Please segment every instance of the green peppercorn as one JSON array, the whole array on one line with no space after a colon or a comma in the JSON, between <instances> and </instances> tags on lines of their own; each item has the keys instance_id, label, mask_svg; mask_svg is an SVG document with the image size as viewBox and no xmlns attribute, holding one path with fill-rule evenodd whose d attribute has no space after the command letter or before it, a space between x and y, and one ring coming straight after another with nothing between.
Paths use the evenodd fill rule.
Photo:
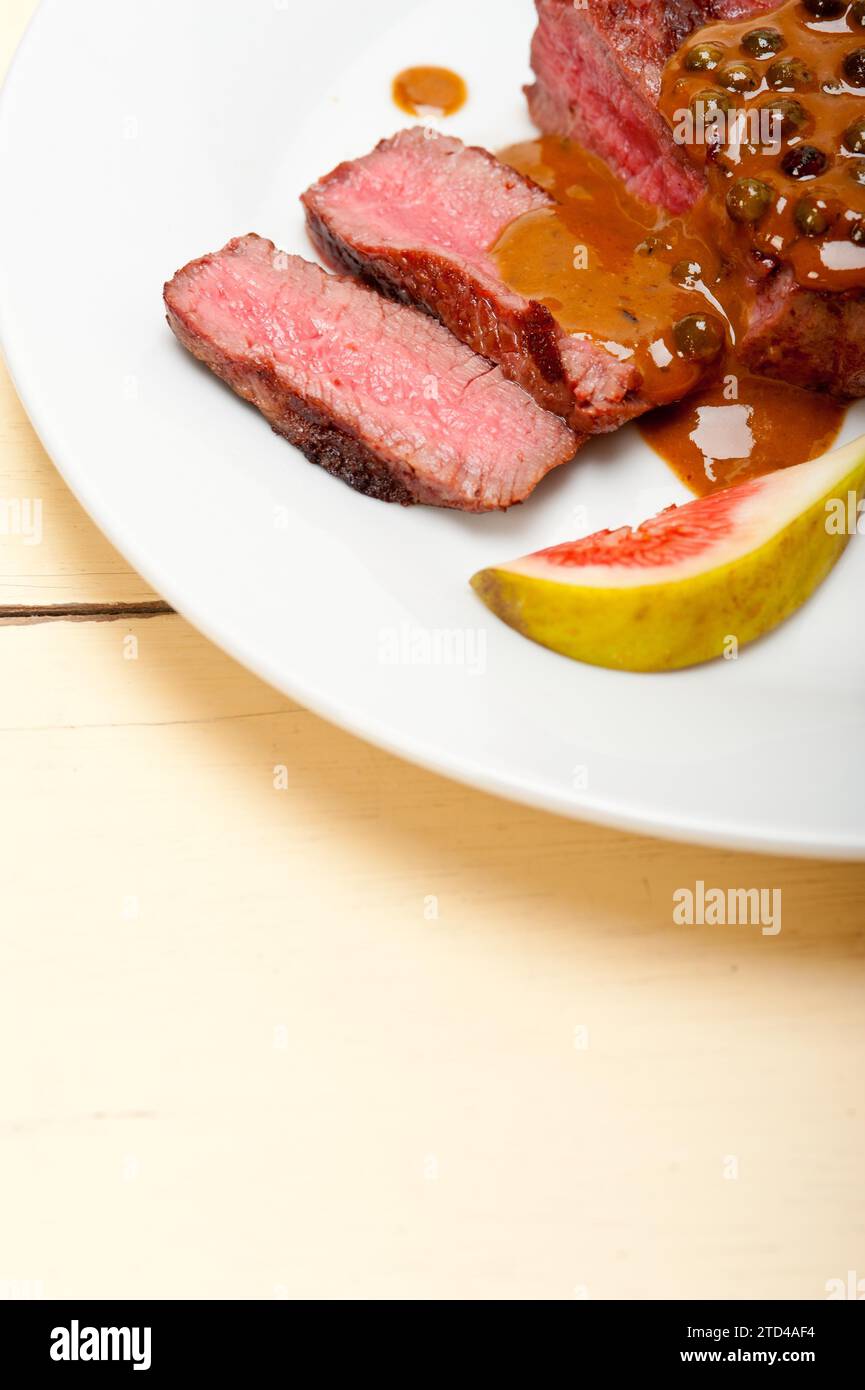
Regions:
<instances>
[{"instance_id":1,"label":"green peppercorn","mask_svg":"<svg viewBox=\"0 0 865 1390\"><path fill-rule=\"evenodd\" d=\"M794 220L797 227L805 236L814 237L823 235L830 225L832 220L828 206L825 201L817 196L802 198L796 205L794 211Z\"/></svg>"},{"instance_id":2,"label":"green peppercorn","mask_svg":"<svg viewBox=\"0 0 865 1390\"><path fill-rule=\"evenodd\" d=\"M860 48L852 51L845 56L842 67L845 79L854 87L865 87L865 48Z\"/></svg>"},{"instance_id":3,"label":"green peppercorn","mask_svg":"<svg viewBox=\"0 0 865 1390\"><path fill-rule=\"evenodd\" d=\"M838 18L843 14L846 8L846 0L803 0L804 7L812 17L822 20Z\"/></svg>"},{"instance_id":4,"label":"green peppercorn","mask_svg":"<svg viewBox=\"0 0 865 1390\"><path fill-rule=\"evenodd\" d=\"M852 181L861 186L865 186L865 162L855 161L849 164L847 171L848 176Z\"/></svg>"},{"instance_id":5,"label":"green peppercorn","mask_svg":"<svg viewBox=\"0 0 865 1390\"><path fill-rule=\"evenodd\" d=\"M682 288L692 289L696 288L702 277L702 266L697 262L684 259L675 263L671 270L671 279Z\"/></svg>"},{"instance_id":6,"label":"green peppercorn","mask_svg":"<svg viewBox=\"0 0 865 1390\"><path fill-rule=\"evenodd\" d=\"M759 85L760 80L754 71L748 64L739 62L732 62L725 65L717 71L716 78L721 85L730 91L744 93L754 91Z\"/></svg>"},{"instance_id":7,"label":"green peppercorn","mask_svg":"<svg viewBox=\"0 0 865 1390\"><path fill-rule=\"evenodd\" d=\"M677 350L680 355L690 360L707 362L717 357L724 345L725 340L723 327L718 319L708 314L699 313L687 316L676 323L673 328L673 335Z\"/></svg>"},{"instance_id":8,"label":"green peppercorn","mask_svg":"<svg viewBox=\"0 0 865 1390\"><path fill-rule=\"evenodd\" d=\"M848 16L848 21L856 27L865 28L865 0L855 0L855 2L851 7Z\"/></svg>"},{"instance_id":9,"label":"green peppercorn","mask_svg":"<svg viewBox=\"0 0 865 1390\"><path fill-rule=\"evenodd\" d=\"M724 57L724 48L716 43L704 42L696 45L687 51L684 61L684 67L689 71L711 71L718 67Z\"/></svg>"},{"instance_id":10,"label":"green peppercorn","mask_svg":"<svg viewBox=\"0 0 865 1390\"><path fill-rule=\"evenodd\" d=\"M843 134L843 141L845 148L854 154L865 154L865 118L860 118L848 125Z\"/></svg>"},{"instance_id":11,"label":"green peppercorn","mask_svg":"<svg viewBox=\"0 0 865 1390\"><path fill-rule=\"evenodd\" d=\"M811 70L801 59L793 57L779 60L773 63L767 71L767 80L770 86L776 89L793 90L804 90L814 87L814 76Z\"/></svg>"},{"instance_id":12,"label":"green peppercorn","mask_svg":"<svg viewBox=\"0 0 865 1390\"><path fill-rule=\"evenodd\" d=\"M777 30L769 28L757 28L746 33L741 40L741 47L751 56L759 60L764 60L780 52L785 46L784 36Z\"/></svg>"},{"instance_id":13,"label":"green peppercorn","mask_svg":"<svg viewBox=\"0 0 865 1390\"><path fill-rule=\"evenodd\" d=\"M726 93L711 89L704 89L697 93L690 102L690 108L695 117L701 110L705 120L714 119L719 112L727 113L731 107L731 99Z\"/></svg>"},{"instance_id":14,"label":"green peppercorn","mask_svg":"<svg viewBox=\"0 0 865 1390\"><path fill-rule=\"evenodd\" d=\"M812 178L823 174L828 166L827 156L814 145L802 144L794 147L787 152L781 162L781 167L784 173L793 178L798 179Z\"/></svg>"},{"instance_id":15,"label":"green peppercorn","mask_svg":"<svg viewBox=\"0 0 865 1390\"><path fill-rule=\"evenodd\" d=\"M756 178L746 177L738 180L732 185L726 196L726 205L728 213L734 221L742 223L756 223L768 210L774 191L770 185Z\"/></svg>"},{"instance_id":16,"label":"green peppercorn","mask_svg":"<svg viewBox=\"0 0 865 1390\"><path fill-rule=\"evenodd\" d=\"M865 246L865 220L860 218L855 221L850 228L849 233L849 238L856 246Z\"/></svg>"},{"instance_id":17,"label":"green peppercorn","mask_svg":"<svg viewBox=\"0 0 865 1390\"><path fill-rule=\"evenodd\" d=\"M801 133L810 122L810 116L801 103L792 98L776 97L761 104L761 109L776 115L780 119L781 127L781 134L788 137L794 134Z\"/></svg>"}]
</instances>

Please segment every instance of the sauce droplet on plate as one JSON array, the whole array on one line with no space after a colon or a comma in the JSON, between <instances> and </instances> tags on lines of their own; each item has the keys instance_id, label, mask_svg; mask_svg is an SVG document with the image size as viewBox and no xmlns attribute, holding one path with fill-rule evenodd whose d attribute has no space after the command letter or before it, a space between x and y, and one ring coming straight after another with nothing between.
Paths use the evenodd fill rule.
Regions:
<instances>
[{"instance_id":1,"label":"sauce droplet on plate","mask_svg":"<svg viewBox=\"0 0 865 1390\"><path fill-rule=\"evenodd\" d=\"M819 456L832 447L846 414L844 405L830 397L747 372L730 353L723 364L724 379L701 389L682 402L650 413L637 423L641 435L693 492L703 495Z\"/></svg>"},{"instance_id":2,"label":"sauce droplet on plate","mask_svg":"<svg viewBox=\"0 0 865 1390\"><path fill-rule=\"evenodd\" d=\"M449 69L431 66L418 66L405 69L393 81L393 98L397 106L408 114L414 116L442 115L447 116L454 114L464 106L468 96L468 88L463 78Z\"/></svg>"}]
</instances>

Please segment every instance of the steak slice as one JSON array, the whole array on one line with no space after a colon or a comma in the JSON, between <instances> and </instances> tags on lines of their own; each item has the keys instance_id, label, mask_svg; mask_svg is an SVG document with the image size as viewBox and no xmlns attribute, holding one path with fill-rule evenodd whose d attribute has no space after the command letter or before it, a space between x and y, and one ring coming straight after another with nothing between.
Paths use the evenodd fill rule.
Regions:
<instances>
[{"instance_id":1,"label":"steak slice","mask_svg":"<svg viewBox=\"0 0 865 1390\"><path fill-rule=\"evenodd\" d=\"M231 241L223 250L186 265L164 288L169 323L182 344L241 396L256 405L274 429L328 471L369 496L402 504L423 503L475 512L502 509L523 500L550 470L572 458L580 442L560 419L541 410L533 400L426 315L384 299L351 280L326 274L320 267L277 251L273 243L251 234Z\"/></svg>"},{"instance_id":2,"label":"steak slice","mask_svg":"<svg viewBox=\"0 0 865 1390\"><path fill-rule=\"evenodd\" d=\"M510 290L502 280L491 251L504 229L520 215L554 205L549 194L486 152L417 126L385 141L365 157L342 164L302 195L311 239L328 264L351 272L390 295L418 305L437 317L470 348L498 363L505 375L528 390L540 404L564 417L577 430L588 433L610 431L652 406L641 393L642 376L635 365L618 360L599 344L566 333L547 307Z\"/></svg>"},{"instance_id":3,"label":"steak slice","mask_svg":"<svg viewBox=\"0 0 865 1390\"><path fill-rule=\"evenodd\" d=\"M606 160L635 196L677 214L691 207L706 190L702 174L690 164L684 150L674 142L670 129L657 110L663 66L692 30L717 18L732 18L773 7L777 0L580 0L536 0L539 23L532 42L531 59L536 82L526 90L531 116L542 132L570 137Z\"/></svg>"},{"instance_id":4,"label":"steak slice","mask_svg":"<svg viewBox=\"0 0 865 1390\"><path fill-rule=\"evenodd\" d=\"M865 299L861 292L840 293L811 291L798 286L791 266L781 266L759 289L741 347L742 360L752 371L804 387L822 390L842 399L865 397Z\"/></svg>"}]
</instances>

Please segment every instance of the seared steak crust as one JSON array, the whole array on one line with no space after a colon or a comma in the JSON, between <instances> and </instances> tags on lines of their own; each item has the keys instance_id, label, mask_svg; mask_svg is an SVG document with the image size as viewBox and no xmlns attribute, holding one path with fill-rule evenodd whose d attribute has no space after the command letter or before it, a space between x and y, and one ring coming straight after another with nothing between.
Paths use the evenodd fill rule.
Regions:
<instances>
[{"instance_id":1,"label":"seared steak crust","mask_svg":"<svg viewBox=\"0 0 865 1390\"><path fill-rule=\"evenodd\" d=\"M865 397L865 296L860 292L837 293L813 291L798 287L790 267L781 267L761 286L741 349L743 360L751 370L808 388L822 390L841 399Z\"/></svg>"}]
</instances>

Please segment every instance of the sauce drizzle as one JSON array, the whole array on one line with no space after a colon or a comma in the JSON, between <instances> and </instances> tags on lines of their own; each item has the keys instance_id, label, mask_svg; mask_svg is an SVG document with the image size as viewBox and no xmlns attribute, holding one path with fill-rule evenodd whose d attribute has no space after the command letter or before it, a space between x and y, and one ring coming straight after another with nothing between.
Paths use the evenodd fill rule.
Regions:
<instances>
[{"instance_id":1,"label":"sauce drizzle","mask_svg":"<svg viewBox=\"0 0 865 1390\"><path fill-rule=\"evenodd\" d=\"M750 373L735 357L736 319L742 303L737 279L719 250L715 220L699 216L668 217L631 196L604 162L568 140L548 136L503 150L499 158L552 193L559 206L518 219L507 228L493 250L503 278L514 290L544 303L567 330L588 334L619 357L633 360L643 373L646 392L661 405L637 422L641 435L691 490L700 496L817 456L831 446L844 420L844 406L826 396ZM704 368L679 352L671 329L675 321L707 311L726 327L727 341L709 380L694 390Z\"/></svg>"}]
</instances>

